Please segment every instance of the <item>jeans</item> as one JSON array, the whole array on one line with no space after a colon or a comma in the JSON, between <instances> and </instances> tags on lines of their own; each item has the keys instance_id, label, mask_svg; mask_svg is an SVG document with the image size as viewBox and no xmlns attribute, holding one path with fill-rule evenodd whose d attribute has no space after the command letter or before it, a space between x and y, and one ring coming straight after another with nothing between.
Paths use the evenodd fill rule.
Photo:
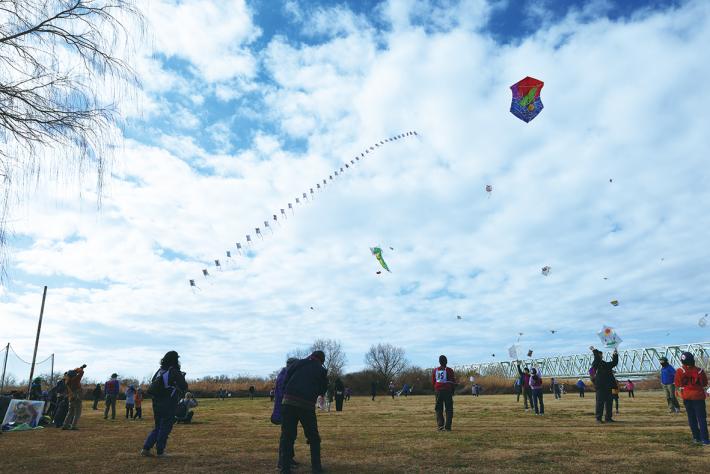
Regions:
<instances>
[{"instance_id":1,"label":"jeans","mask_svg":"<svg viewBox=\"0 0 710 474\"><path fill-rule=\"evenodd\" d=\"M64 428L75 428L77 427L82 410L82 401L78 396L73 399L69 399L68 411L65 419L63 425Z\"/></svg>"},{"instance_id":2,"label":"jeans","mask_svg":"<svg viewBox=\"0 0 710 474\"><path fill-rule=\"evenodd\" d=\"M611 388L601 388L597 387L596 394L596 398L595 415L597 420L602 420L602 416L604 415L605 420L608 421L612 419L612 397Z\"/></svg>"},{"instance_id":3,"label":"jeans","mask_svg":"<svg viewBox=\"0 0 710 474\"><path fill-rule=\"evenodd\" d=\"M137 406L135 409L135 413L133 417L133 419L142 419L142 406Z\"/></svg>"},{"instance_id":4,"label":"jeans","mask_svg":"<svg viewBox=\"0 0 710 474\"><path fill-rule=\"evenodd\" d=\"M613 394L612 397L612 401L614 402L615 406L615 410L618 415L619 411L619 395L617 394Z\"/></svg>"},{"instance_id":5,"label":"jeans","mask_svg":"<svg viewBox=\"0 0 710 474\"><path fill-rule=\"evenodd\" d=\"M93 405L92 408L93 410L97 410L98 408L99 397L95 397L93 401Z\"/></svg>"},{"instance_id":6,"label":"jeans","mask_svg":"<svg viewBox=\"0 0 710 474\"><path fill-rule=\"evenodd\" d=\"M304 432L310 447L312 472L320 472L322 469L320 451L321 440L318 432L316 412L314 408L308 409L290 405L282 405L282 415L281 434L279 446L279 464L281 473L291 473L291 461L293 457L293 448L297 433L297 428L299 421L303 427Z\"/></svg>"},{"instance_id":7,"label":"jeans","mask_svg":"<svg viewBox=\"0 0 710 474\"><path fill-rule=\"evenodd\" d=\"M533 400L532 389L529 387L525 387L523 391L524 402L524 406L527 411L528 407L528 400L530 403L530 408L534 407L533 406Z\"/></svg>"},{"instance_id":8,"label":"jeans","mask_svg":"<svg viewBox=\"0 0 710 474\"><path fill-rule=\"evenodd\" d=\"M336 411L342 411L344 398L343 396L337 396L336 394L335 401L336 407Z\"/></svg>"},{"instance_id":9,"label":"jeans","mask_svg":"<svg viewBox=\"0 0 710 474\"><path fill-rule=\"evenodd\" d=\"M157 454L162 454L165 449L169 435L173 427L175 419L176 404L172 400L164 401L157 401L153 400L154 424L154 428L149 434L144 443L144 449L149 450L156 445Z\"/></svg>"},{"instance_id":10,"label":"jeans","mask_svg":"<svg viewBox=\"0 0 710 474\"><path fill-rule=\"evenodd\" d=\"M555 386L553 390L555 399L561 399L561 389L559 386Z\"/></svg>"},{"instance_id":11,"label":"jeans","mask_svg":"<svg viewBox=\"0 0 710 474\"><path fill-rule=\"evenodd\" d=\"M439 429L451 430L452 426L453 410L453 392L449 390L441 390L436 392L435 408L437 423ZM446 420L444 420L444 408L445 406Z\"/></svg>"},{"instance_id":12,"label":"jeans","mask_svg":"<svg viewBox=\"0 0 710 474\"><path fill-rule=\"evenodd\" d=\"M544 414L543 390L541 388L537 389L532 389L532 403L534 410L536 414Z\"/></svg>"},{"instance_id":13,"label":"jeans","mask_svg":"<svg viewBox=\"0 0 710 474\"><path fill-rule=\"evenodd\" d=\"M133 417L134 408L134 404L131 404L127 403L125 407L126 411L126 418L129 419Z\"/></svg>"},{"instance_id":14,"label":"jeans","mask_svg":"<svg viewBox=\"0 0 710 474\"><path fill-rule=\"evenodd\" d=\"M684 405L686 410L689 424L694 440L706 443L710 442L708 433L707 420L707 416L705 400L683 400Z\"/></svg>"},{"instance_id":15,"label":"jeans","mask_svg":"<svg viewBox=\"0 0 710 474\"><path fill-rule=\"evenodd\" d=\"M579 390L579 396L580 398L584 398L585 396L585 388L581 387Z\"/></svg>"},{"instance_id":16,"label":"jeans","mask_svg":"<svg viewBox=\"0 0 710 474\"><path fill-rule=\"evenodd\" d=\"M628 393L628 397L631 398L635 398L634 391L635 390L629 390Z\"/></svg>"},{"instance_id":17,"label":"jeans","mask_svg":"<svg viewBox=\"0 0 710 474\"><path fill-rule=\"evenodd\" d=\"M671 412L679 410L679 403L676 397L676 390L674 384L663 384L664 391L666 396L666 400L669 408Z\"/></svg>"},{"instance_id":18,"label":"jeans","mask_svg":"<svg viewBox=\"0 0 710 474\"><path fill-rule=\"evenodd\" d=\"M104 420L108 418L109 409L111 409L112 417L112 419L115 419L116 405L116 400L117 396L115 395L108 395L107 393L105 400Z\"/></svg>"}]
</instances>

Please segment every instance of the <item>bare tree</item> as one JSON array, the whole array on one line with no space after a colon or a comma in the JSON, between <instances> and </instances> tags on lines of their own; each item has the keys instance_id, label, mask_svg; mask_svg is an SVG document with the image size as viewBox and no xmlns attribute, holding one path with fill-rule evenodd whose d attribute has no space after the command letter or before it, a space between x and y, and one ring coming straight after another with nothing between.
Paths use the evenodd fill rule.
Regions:
<instances>
[{"instance_id":1,"label":"bare tree","mask_svg":"<svg viewBox=\"0 0 710 474\"><path fill-rule=\"evenodd\" d=\"M384 383L392 380L396 377L407 367L408 363L405 357L405 353L404 349L388 344L379 344L371 346L365 357L365 364L372 370L378 373Z\"/></svg>"},{"instance_id":2,"label":"bare tree","mask_svg":"<svg viewBox=\"0 0 710 474\"><path fill-rule=\"evenodd\" d=\"M331 339L317 339L310 347L311 352L318 350L324 351L326 358L325 366L328 371L328 376L331 381L343 375L343 368L347 362L347 358L339 341Z\"/></svg>"},{"instance_id":3,"label":"bare tree","mask_svg":"<svg viewBox=\"0 0 710 474\"><path fill-rule=\"evenodd\" d=\"M301 359L310 355L313 351L320 350L324 352L326 357L325 367L328 371L328 376L330 380L343 376L343 368L347 362L347 358L342 348L342 345L339 341L331 339L318 339L313 342L309 348L298 348L293 350L288 353L287 357L295 357Z\"/></svg>"},{"instance_id":4,"label":"bare tree","mask_svg":"<svg viewBox=\"0 0 710 474\"><path fill-rule=\"evenodd\" d=\"M75 172L80 178L88 168L96 171L98 196L101 194L104 170L119 135L116 127L121 124L115 103L123 92L135 90L138 80L127 60L144 29L143 16L137 8L135 0L0 0L0 248L4 248L7 213L11 206L23 201L23 194L39 176L40 170L53 170L57 176ZM0 269L4 270L4 262L0 262Z\"/></svg>"}]
</instances>

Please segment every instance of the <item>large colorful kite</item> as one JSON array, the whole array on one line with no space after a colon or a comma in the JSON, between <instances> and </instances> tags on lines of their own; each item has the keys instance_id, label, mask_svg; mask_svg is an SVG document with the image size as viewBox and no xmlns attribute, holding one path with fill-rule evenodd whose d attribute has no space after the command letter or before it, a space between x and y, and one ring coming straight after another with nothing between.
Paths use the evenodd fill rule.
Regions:
<instances>
[{"instance_id":1,"label":"large colorful kite","mask_svg":"<svg viewBox=\"0 0 710 474\"><path fill-rule=\"evenodd\" d=\"M527 123L534 119L543 109L543 105L541 101L540 94L541 90L544 86L544 82L528 76L511 86L512 94L512 99L510 112L517 117Z\"/></svg>"}]
</instances>

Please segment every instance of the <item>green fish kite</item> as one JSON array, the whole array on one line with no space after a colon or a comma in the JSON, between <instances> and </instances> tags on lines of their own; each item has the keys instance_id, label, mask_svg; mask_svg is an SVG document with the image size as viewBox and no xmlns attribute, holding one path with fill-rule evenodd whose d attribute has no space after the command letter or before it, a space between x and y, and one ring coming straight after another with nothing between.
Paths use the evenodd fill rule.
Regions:
<instances>
[{"instance_id":1,"label":"green fish kite","mask_svg":"<svg viewBox=\"0 0 710 474\"><path fill-rule=\"evenodd\" d=\"M389 272L391 272L386 262L385 262L383 257L381 248L377 247L373 247L375 248L370 248L371 252L375 257L382 267Z\"/></svg>"}]
</instances>

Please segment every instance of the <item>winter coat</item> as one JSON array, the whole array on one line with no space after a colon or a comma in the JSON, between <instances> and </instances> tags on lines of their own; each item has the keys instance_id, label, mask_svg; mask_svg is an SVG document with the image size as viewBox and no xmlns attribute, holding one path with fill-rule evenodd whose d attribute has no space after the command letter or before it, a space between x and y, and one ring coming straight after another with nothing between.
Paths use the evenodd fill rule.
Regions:
<instances>
[{"instance_id":1,"label":"winter coat","mask_svg":"<svg viewBox=\"0 0 710 474\"><path fill-rule=\"evenodd\" d=\"M315 404L318 397L324 395L328 387L327 372L318 358L312 356L295 362L287 368L283 401L283 405L290 405L315 411Z\"/></svg>"}]
</instances>

